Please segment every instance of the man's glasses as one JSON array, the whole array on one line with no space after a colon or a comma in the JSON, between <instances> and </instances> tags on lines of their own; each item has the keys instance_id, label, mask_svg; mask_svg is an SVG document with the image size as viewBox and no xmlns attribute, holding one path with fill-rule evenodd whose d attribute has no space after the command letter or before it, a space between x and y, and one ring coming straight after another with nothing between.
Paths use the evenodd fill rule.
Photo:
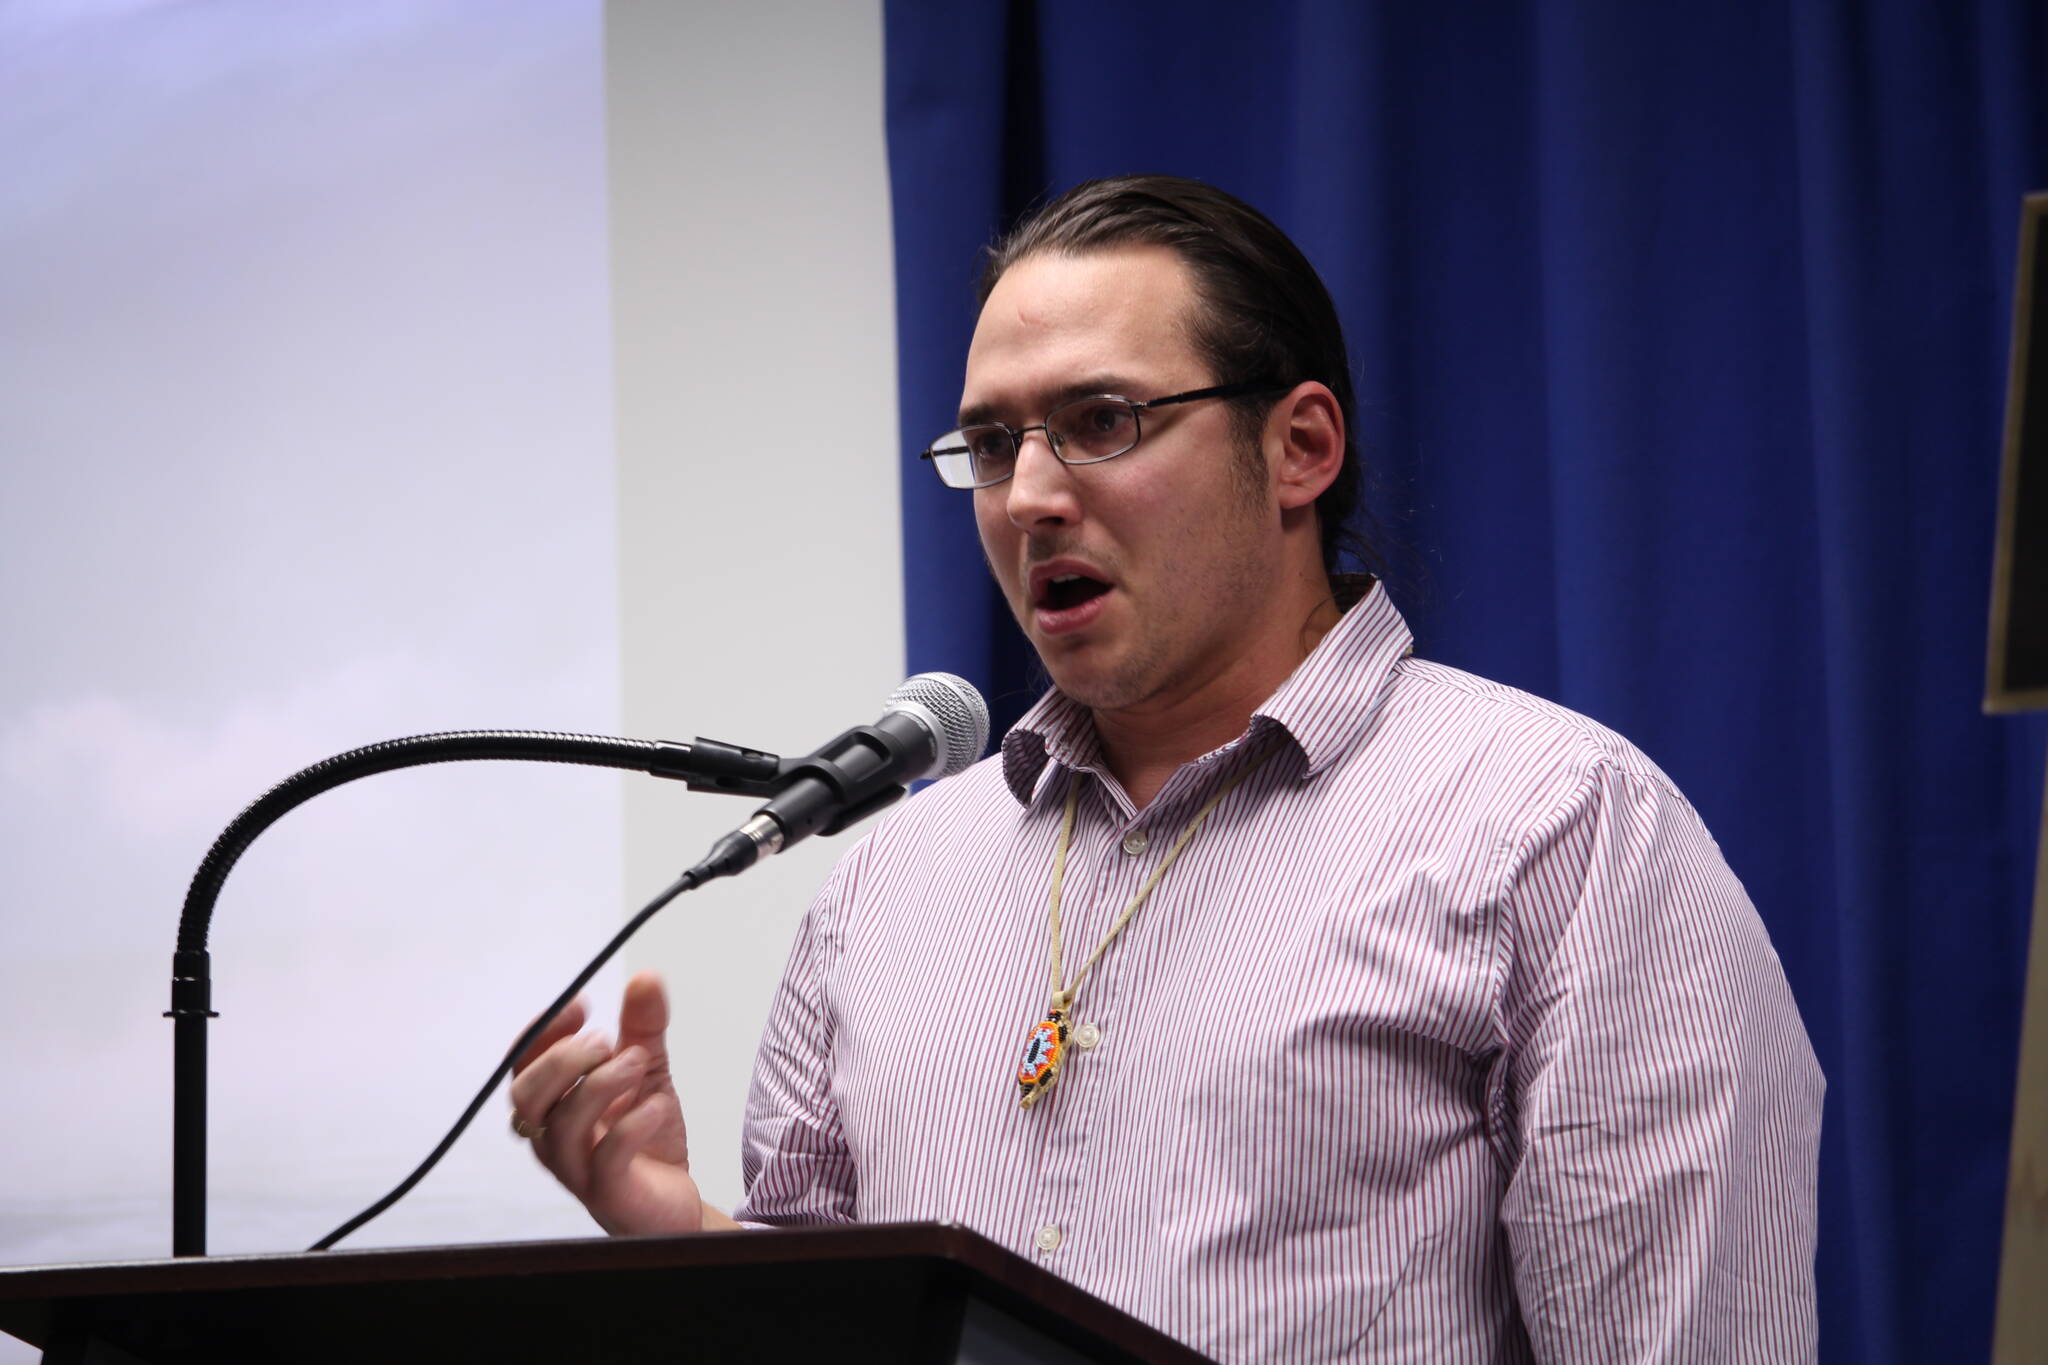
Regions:
<instances>
[{"instance_id":1,"label":"man's glasses","mask_svg":"<svg viewBox=\"0 0 2048 1365\"><path fill-rule=\"evenodd\" d=\"M1265 382L1242 382L1199 389L1145 401L1136 401L1113 395L1097 395L1067 403L1048 413L1041 424L1017 429L998 422L971 425L943 434L919 455L930 461L947 487L973 489L994 485L1011 477L1023 438L1032 431L1043 431L1054 456L1068 466L1100 463L1130 452L1141 441L1140 411L1212 398L1228 398L1287 391Z\"/></svg>"}]
</instances>

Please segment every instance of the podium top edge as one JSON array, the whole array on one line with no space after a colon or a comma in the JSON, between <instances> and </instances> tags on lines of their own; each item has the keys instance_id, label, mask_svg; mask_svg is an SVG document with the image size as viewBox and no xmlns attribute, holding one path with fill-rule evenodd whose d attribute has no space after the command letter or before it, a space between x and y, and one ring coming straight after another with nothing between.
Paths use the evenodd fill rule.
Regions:
<instances>
[{"instance_id":1,"label":"podium top edge","mask_svg":"<svg viewBox=\"0 0 2048 1365\"><path fill-rule=\"evenodd\" d=\"M786 1267L791 1271L848 1262L924 1262L930 1272L1011 1311L1050 1317L1122 1350L1126 1359L1199 1365L1205 1358L1070 1282L958 1223L907 1223L820 1225L664 1236L608 1237L317 1252L263 1253L0 1269L0 1322L24 1307L38 1313L68 1302L84 1307L116 1295L131 1304L173 1302L178 1295L337 1289L383 1294L392 1288L438 1281L600 1276L607 1272Z\"/></svg>"},{"instance_id":2,"label":"podium top edge","mask_svg":"<svg viewBox=\"0 0 2048 1365\"><path fill-rule=\"evenodd\" d=\"M172 1292L188 1281L229 1276L254 1285L277 1277L299 1282L349 1283L430 1275L456 1277L543 1272L586 1267L591 1269L878 1256L935 1256L969 1262L1022 1260L964 1225L941 1221L879 1224L814 1225L682 1234L340 1249L320 1252L254 1252L203 1256L0 1267L0 1299L50 1294L60 1282L98 1280L114 1274L157 1281L148 1288Z\"/></svg>"}]
</instances>

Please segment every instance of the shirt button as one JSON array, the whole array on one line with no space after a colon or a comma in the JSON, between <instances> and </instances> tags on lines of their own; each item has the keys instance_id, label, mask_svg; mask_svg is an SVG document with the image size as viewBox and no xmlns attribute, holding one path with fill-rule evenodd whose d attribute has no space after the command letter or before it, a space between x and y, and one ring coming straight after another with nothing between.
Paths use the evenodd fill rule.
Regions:
<instances>
[{"instance_id":1,"label":"shirt button","mask_svg":"<svg viewBox=\"0 0 2048 1365\"><path fill-rule=\"evenodd\" d=\"M1142 853L1147 846L1148 841L1145 833L1140 830L1132 830L1121 840L1121 847L1126 854L1135 856Z\"/></svg>"},{"instance_id":2,"label":"shirt button","mask_svg":"<svg viewBox=\"0 0 2048 1365\"><path fill-rule=\"evenodd\" d=\"M1037 1250L1049 1253L1057 1249L1062 1239L1062 1232L1057 1226L1048 1224L1039 1229L1034 1240Z\"/></svg>"},{"instance_id":3,"label":"shirt button","mask_svg":"<svg viewBox=\"0 0 2048 1365\"><path fill-rule=\"evenodd\" d=\"M1095 1048L1101 1040L1101 1030L1094 1022L1081 1024L1074 1034L1074 1042L1080 1049L1087 1050Z\"/></svg>"}]
</instances>

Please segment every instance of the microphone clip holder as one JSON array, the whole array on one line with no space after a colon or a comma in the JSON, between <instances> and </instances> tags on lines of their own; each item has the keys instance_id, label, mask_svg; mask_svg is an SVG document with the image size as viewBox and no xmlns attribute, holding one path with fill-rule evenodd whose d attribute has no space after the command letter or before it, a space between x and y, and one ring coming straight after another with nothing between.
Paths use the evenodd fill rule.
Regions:
<instances>
[{"instance_id":1,"label":"microphone clip holder","mask_svg":"<svg viewBox=\"0 0 2048 1365\"><path fill-rule=\"evenodd\" d=\"M682 780L690 791L770 799L781 795L804 777L815 778L833 793L837 814L811 832L825 837L836 834L905 797L909 788L897 783L876 784L871 776L851 769L832 755L886 758L902 742L875 726L855 726L806 757L790 759L698 736L688 746L664 745L665 761L648 767L655 775ZM801 836L795 830L787 831L792 838Z\"/></svg>"},{"instance_id":2,"label":"microphone clip holder","mask_svg":"<svg viewBox=\"0 0 2048 1365\"><path fill-rule=\"evenodd\" d=\"M779 798L769 813L783 828L789 843L813 834L832 835L903 798L909 790L893 776L901 770L908 746L902 738L875 724L852 727L804 758L784 761L773 796Z\"/></svg>"}]
</instances>

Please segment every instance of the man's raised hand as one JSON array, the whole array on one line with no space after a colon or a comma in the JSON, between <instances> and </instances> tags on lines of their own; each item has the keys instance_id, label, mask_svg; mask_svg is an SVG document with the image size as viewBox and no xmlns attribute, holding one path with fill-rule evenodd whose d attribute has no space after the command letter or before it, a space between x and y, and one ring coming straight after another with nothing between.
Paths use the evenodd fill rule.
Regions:
<instances>
[{"instance_id":1,"label":"man's raised hand","mask_svg":"<svg viewBox=\"0 0 2048 1365\"><path fill-rule=\"evenodd\" d=\"M703 1204L689 1166L686 1128L670 1072L665 1036L669 1013L661 978L650 972L638 974L626 985L616 1048L601 1036L579 1034L587 1013L580 999L564 1010L516 1064L511 1094L515 1130L530 1136L536 1156L611 1234L690 1232L735 1226L729 1218Z\"/></svg>"}]
</instances>

